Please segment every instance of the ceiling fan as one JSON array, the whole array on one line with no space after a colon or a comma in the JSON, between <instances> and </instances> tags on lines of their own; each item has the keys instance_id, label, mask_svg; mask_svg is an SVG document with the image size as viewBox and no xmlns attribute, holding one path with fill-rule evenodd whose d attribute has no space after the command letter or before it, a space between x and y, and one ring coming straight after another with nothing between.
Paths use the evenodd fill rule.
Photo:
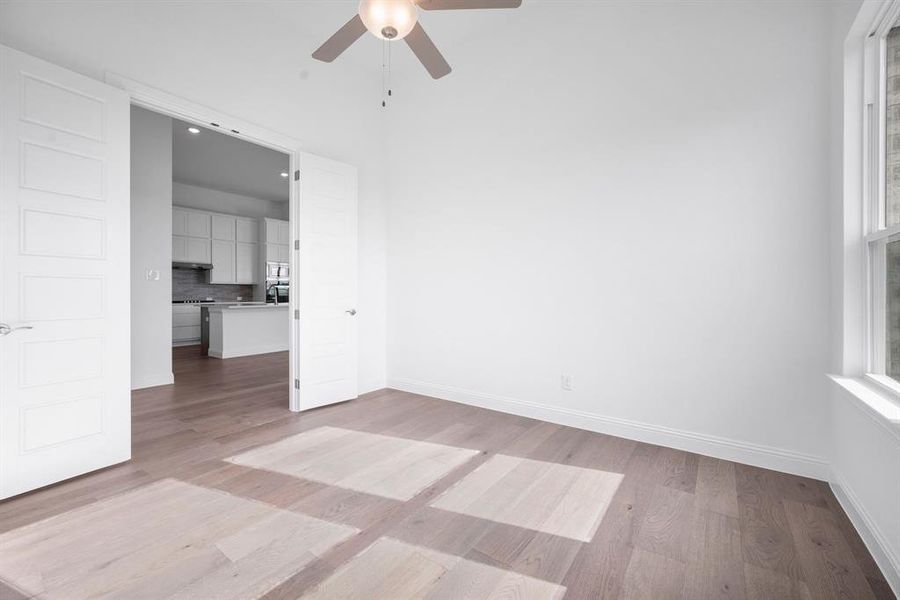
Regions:
<instances>
[{"instance_id":1,"label":"ceiling fan","mask_svg":"<svg viewBox=\"0 0 900 600\"><path fill-rule=\"evenodd\" d=\"M331 62L348 48L368 30L378 38L389 41L403 39L435 80L450 73L451 68L418 21L417 9L433 10L516 8L521 5L521 0L362 0L359 5L358 14L351 19L313 53L311 57L324 62Z\"/></svg>"}]
</instances>

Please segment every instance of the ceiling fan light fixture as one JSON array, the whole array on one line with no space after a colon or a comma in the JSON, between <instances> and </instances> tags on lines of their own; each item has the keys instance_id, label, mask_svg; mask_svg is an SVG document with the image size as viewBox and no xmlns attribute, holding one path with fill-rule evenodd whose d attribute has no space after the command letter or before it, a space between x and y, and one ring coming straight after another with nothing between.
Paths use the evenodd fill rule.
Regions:
<instances>
[{"instance_id":1,"label":"ceiling fan light fixture","mask_svg":"<svg viewBox=\"0 0 900 600\"><path fill-rule=\"evenodd\" d=\"M370 33L381 39L388 40L398 40L404 38L413 28L417 21L417 8L413 0L361 0L358 11L363 23Z\"/></svg>"}]
</instances>

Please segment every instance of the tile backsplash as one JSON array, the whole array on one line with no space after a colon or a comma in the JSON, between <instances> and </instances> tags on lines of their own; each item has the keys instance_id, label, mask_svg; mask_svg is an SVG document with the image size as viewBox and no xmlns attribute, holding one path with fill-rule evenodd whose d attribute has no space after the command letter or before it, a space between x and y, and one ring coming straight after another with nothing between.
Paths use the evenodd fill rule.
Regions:
<instances>
[{"instance_id":1,"label":"tile backsplash","mask_svg":"<svg viewBox=\"0 0 900 600\"><path fill-rule=\"evenodd\" d=\"M216 301L235 301L240 295L245 302L253 299L254 285L222 284L211 284L207 283L208 271L194 269L172 269L172 301L192 299L203 299L211 298Z\"/></svg>"}]
</instances>

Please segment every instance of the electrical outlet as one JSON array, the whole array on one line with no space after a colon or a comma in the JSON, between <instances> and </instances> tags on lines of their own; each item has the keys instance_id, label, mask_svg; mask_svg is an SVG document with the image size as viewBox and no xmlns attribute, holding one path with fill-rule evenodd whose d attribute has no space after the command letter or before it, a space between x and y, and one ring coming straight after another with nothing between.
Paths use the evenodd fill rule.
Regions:
<instances>
[{"instance_id":1,"label":"electrical outlet","mask_svg":"<svg viewBox=\"0 0 900 600\"><path fill-rule=\"evenodd\" d=\"M240 301L239 302L243 300L243 297L241 296L236 296L236 301Z\"/></svg>"},{"instance_id":2,"label":"electrical outlet","mask_svg":"<svg viewBox=\"0 0 900 600\"><path fill-rule=\"evenodd\" d=\"M571 375L567 373L562 373L560 383L561 381L561 388L566 391L572 391L573 379Z\"/></svg>"}]
</instances>

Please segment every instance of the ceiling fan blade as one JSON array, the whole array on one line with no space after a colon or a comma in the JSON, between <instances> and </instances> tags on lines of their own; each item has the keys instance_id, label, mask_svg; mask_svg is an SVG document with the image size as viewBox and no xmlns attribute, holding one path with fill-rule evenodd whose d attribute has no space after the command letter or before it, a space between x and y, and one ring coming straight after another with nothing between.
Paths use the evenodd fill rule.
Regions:
<instances>
[{"instance_id":1,"label":"ceiling fan blade","mask_svg":"<svg viewBox=\"0 0 900 600\"><path fill-rule=\"evenodd\" d=\"M438 79L450 73L451 68L422 27L420 23L417 22L412 30L403 38L413 52L422 63L433 79Z\"/></svg>"},{"instance_id":2,"label":"ceiling fan blade","mask_svg":"<svg viewBox=\"0 0 900 600\"><path fill-rule=\"evenodd\" d=\"M522 0L418 0L416 5L425 10L443 10L472 9L517 8L521 6Z\"/></svg>"},{"instance_id":3,"label":"ceiling fan blade","mask_svg":"<svg viewBox=\"0 0 900 600\"><path fill-rule=\"evenodd\" d=\"M366 28L358 14L343 26L315 51L312 55L313 58L325 62L332 62L366 32Z\"/></svg>"}]
</instances>

